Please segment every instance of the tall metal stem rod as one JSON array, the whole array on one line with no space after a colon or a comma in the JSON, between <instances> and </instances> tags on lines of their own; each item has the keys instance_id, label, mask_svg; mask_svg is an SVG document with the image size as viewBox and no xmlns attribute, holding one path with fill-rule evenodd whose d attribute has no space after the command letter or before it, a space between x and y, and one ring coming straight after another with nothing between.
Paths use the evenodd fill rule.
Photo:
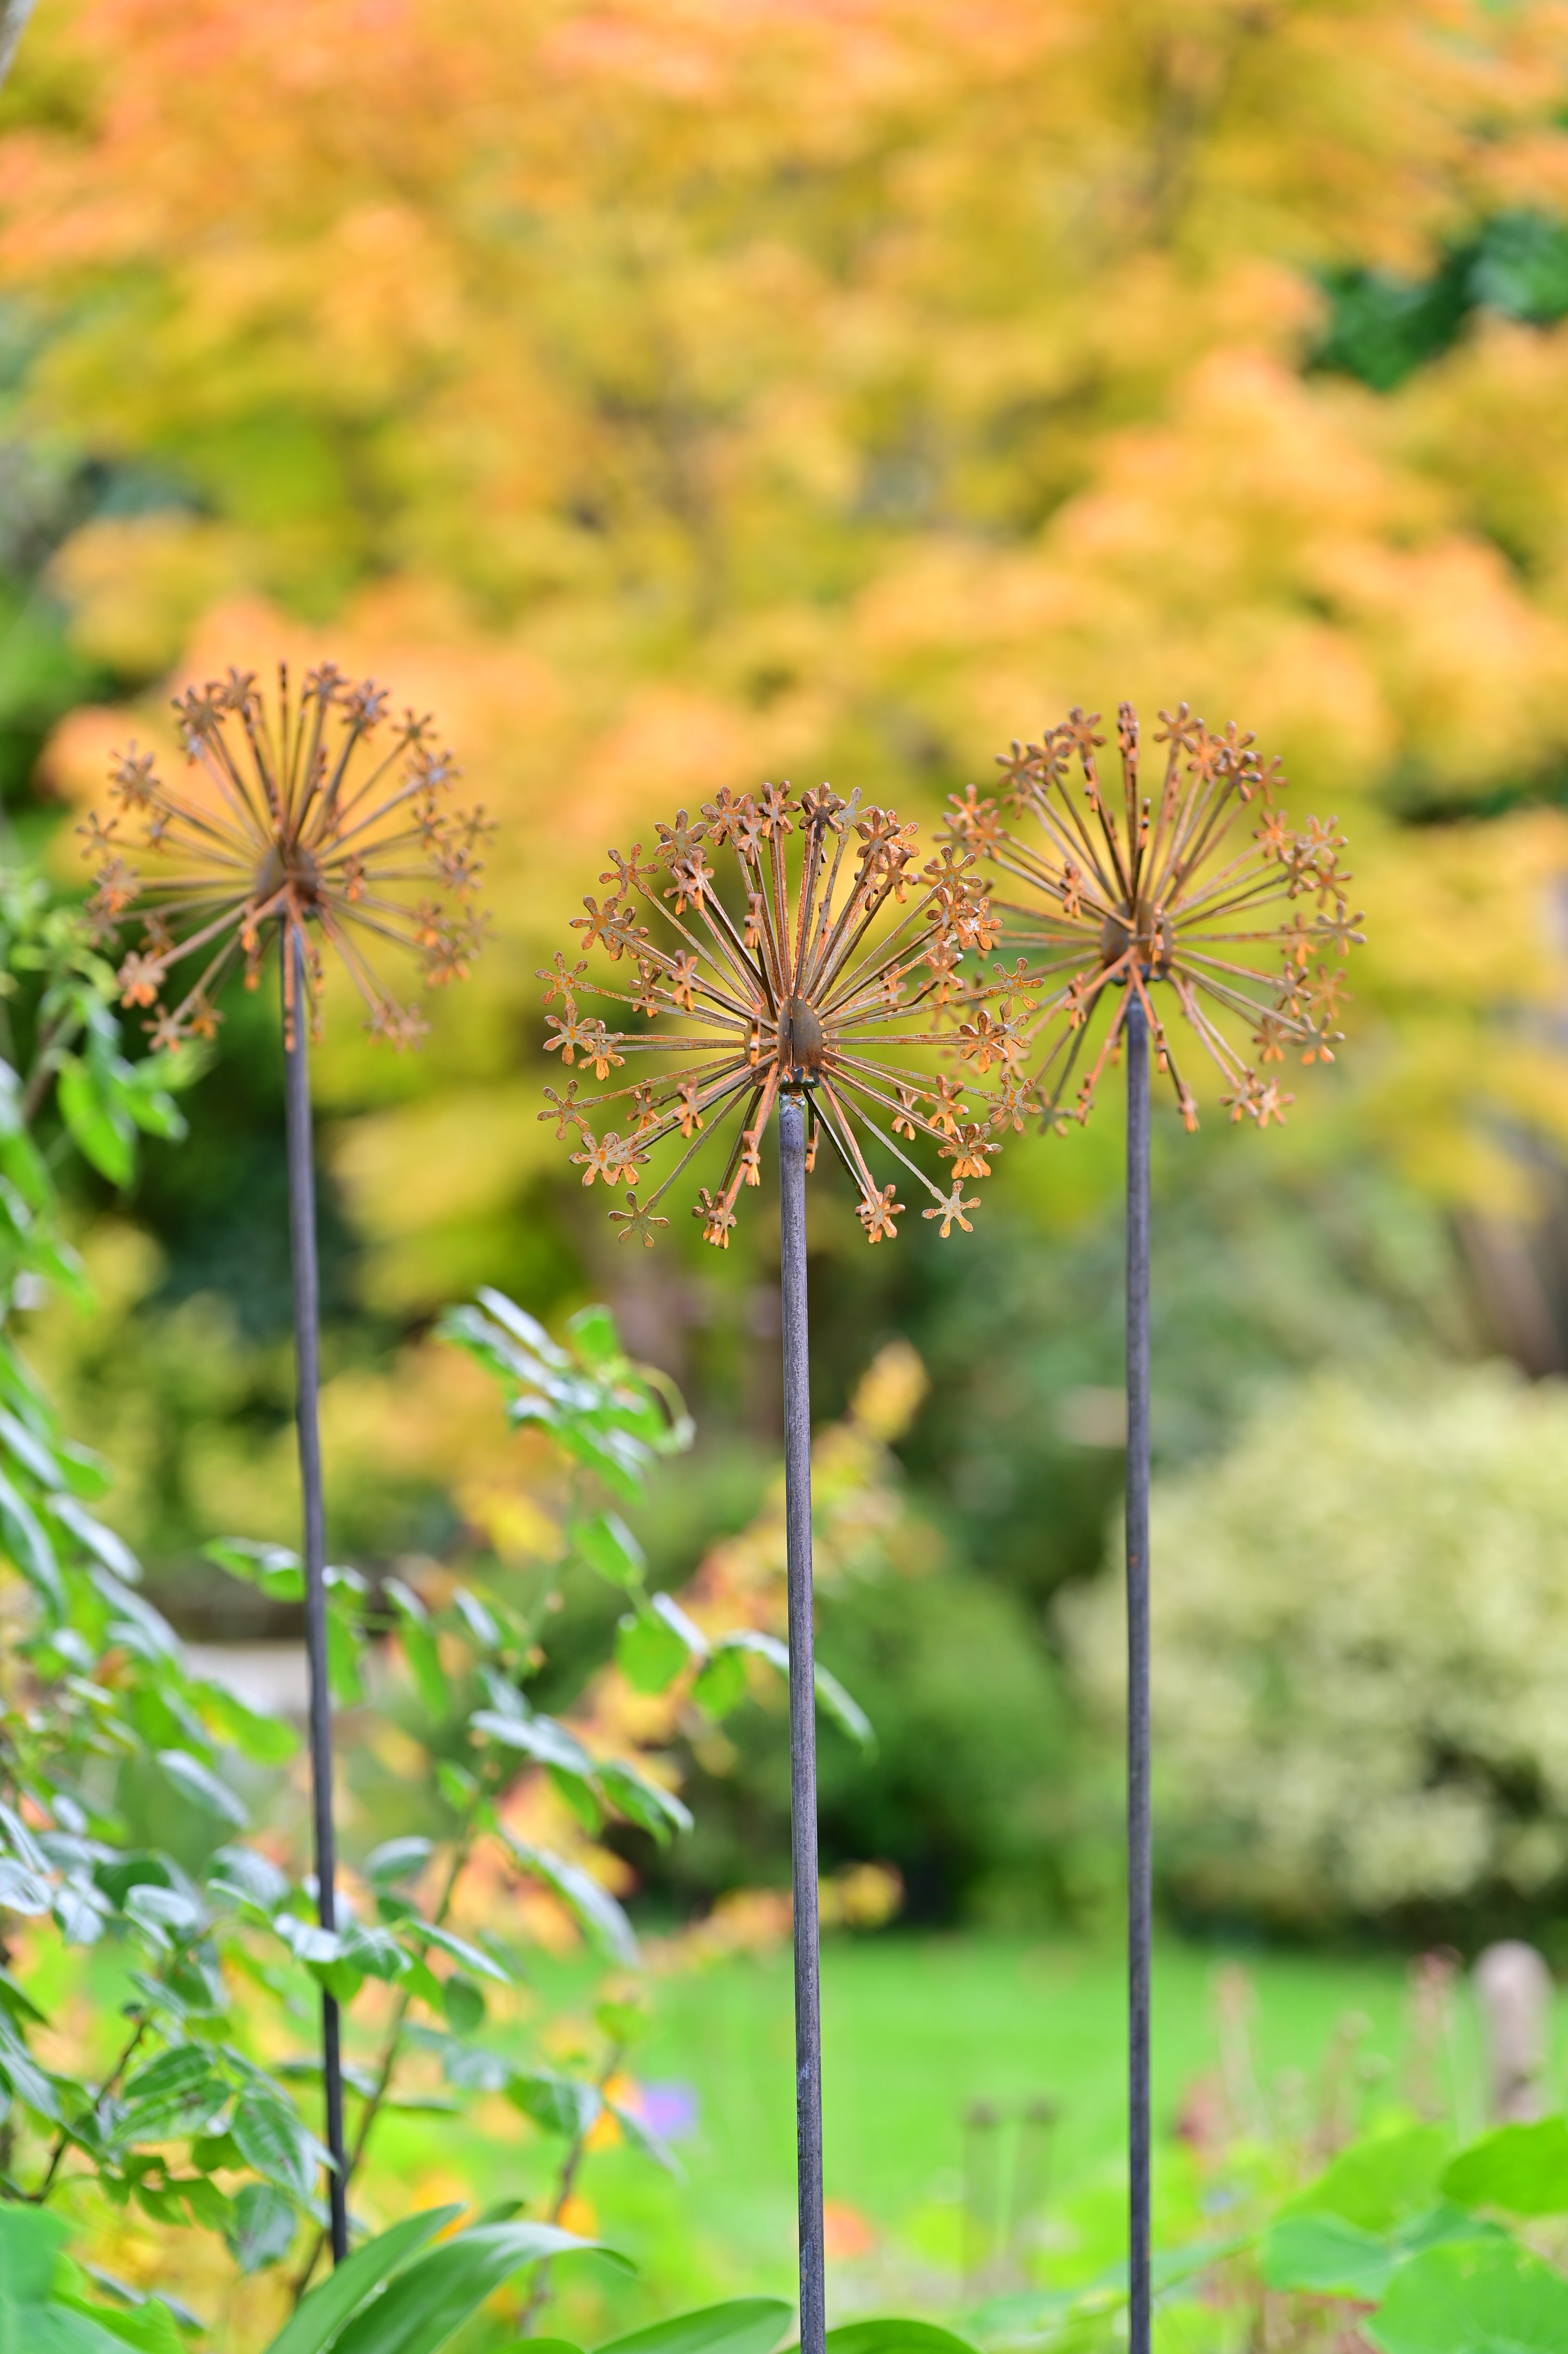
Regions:
<instances>
[{"instance_id":1,"label":"tall metal stem rod","mask_svg":"<svg viewBox=\"0 0 1568 2354\"><path fill-rule=\"evenodd\" d=\"M319 1425L319 1286L307 1030L308 1015L303 943L285 928L282 955L293 959L292 1028L285 1010L285 1103L297 1392L296 1415L303 1516L306 1639L309 1670L309 1727L318 1914L323 1928L335 1930L335 1846L333 1813L333 1752L324 1581L324 1511ZM346 2168L339 2007L334 1996L323 1991L322 2006L325 2143L334 2163L329 2180L331 2241L334 2265L347 2256Z\"/></svg>"},{"instance_id":2,"label":"tall metal stem rod","mask_svg":"<svg viewBox=\"0 0 1568 2354\"><path fill-rule=\"evenodd\" d=\"M825 2326L822 2147L810 1450L805 1202L806 1109L800 1095L785 1095L779 1112L782 1318L791 1767L791 1805L799 2240L800 2296L800 2354L823 2354Z\"/></svg>"},{"instance_id":3,"label":"tall metal stem rod","mask_svg":"<svg viewBox=\"0 0 1568 2354\"><path fill-rule=\"evenodd\" d=\"M1150 1095L1148 1021L1136 999L1128 1010L1127 1027L1127 1457L1128 1798L1129 2171L1129 2354L1150 2354L1151 2323L1150 2262L1150 2102L1151 1851L1150 1688Z\"/></svg>"}]
</instances>

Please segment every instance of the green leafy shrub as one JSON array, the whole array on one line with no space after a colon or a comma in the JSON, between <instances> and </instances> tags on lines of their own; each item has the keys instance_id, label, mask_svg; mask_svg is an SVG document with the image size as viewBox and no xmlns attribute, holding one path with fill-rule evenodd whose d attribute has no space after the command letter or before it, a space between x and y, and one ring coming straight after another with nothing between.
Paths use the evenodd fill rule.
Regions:
<instances>
[{"instance_id":1,"label":"green leafy shrub","mask_svg":"<svg viewBox=\"0 0 1568 2354\"><path fill-rule=\"evenodd\" d=\"M1153 1505L1155 1744L1160 1858L1169 1883L1192 1906L1254 1911L1305 1923L1404 1910L1446 1914L1486 1901L1490 1918L1544 1903L1568 1873L1568 1585L1562 1569L1568 1521L1568 1392L1485 1364L1362 1380L1328 1373L1272 1395L1223 1458L1158 1484ZM1105 1714L1115 1712L1123 1676L1119 1569L1063 1604L1061 1623L1080 1685Z\"/></svg>"}]
</instances>

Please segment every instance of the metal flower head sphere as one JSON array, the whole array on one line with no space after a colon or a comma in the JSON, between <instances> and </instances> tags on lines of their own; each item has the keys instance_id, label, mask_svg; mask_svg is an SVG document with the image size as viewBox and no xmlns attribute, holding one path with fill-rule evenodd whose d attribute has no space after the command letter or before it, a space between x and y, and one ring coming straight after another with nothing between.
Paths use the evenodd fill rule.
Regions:
<instances>
[{"instance_id":1,"label":"metal flower head sphere","mask_svg":"<svg viewBox=\"0 0 1568 2354\"><path fill-rule=\"evenodd\" d=\"M559 1135L577 1131L584 1185L633 1180L666 1147L673 1161L641 1204L634 1189L611 1219L652 1246L660 1202L689 1161L729 1136L728 1151L694 1207L708 1243L727 1248L742 1186L759 1184L761 1139L780 1095L803 1094L808 1106L808 1169L823 1137L857 1187L859 1219L871 1244L896 1234L898 1183L879 1183L862 1143L873 1140L932 1197L924 1216L969 1230L965 1182L989 1172L993 1146L952 1080L898 1061L906 1051L952 1044L937 1022L955 995L954 978L964 953L993 947L999 928L969 851L950 843L917 870L914 824L822 788L800 794L769 784L758 797L719 794L693 823L684 811L659 828L653 853L609 854L612 890L602 907L590 896L574 927L628 974L623 985L586 981L587 960L546 971L550 1051L603 1081L625 1070L626 1079L579 1099L577 1079L546 1091ZM934 1183L897 1139L929 1139L948 1182ZM637 1016L639 1026L617 1027L578 1005L590 991ZM597 1135L588 1115L602 1109L613 1124ZM709 854L732 853L722 878Z\"/></svg>"},{"instance_id":2,"label":"metal flower head sphere","mask_svg":"<svg viewBox=\"0 0 1568 2354\"><path fill-rule=\"evenodd\" d=\"M123 1002L153 1009L146 1026L156 1047L217 1034L218 988L238 964L248 988L258 986L270 935L281 944L287 1156L295 1340L296 1412L303 1518L302 1556L317 1908L323 1929L337 1928L333 1755L325 1591L324 1496L319 1428L320 1299L308 1055L323 980L323 944L336 951L366 1004L370 1030L402 1046L424 1029L418 1013L390 997L369 959L384 944L412 953L436 985L462 978L481 936L471 902L485 819L447 807L456 773L450 754L432 750L429 719L386 720L386 695L372 684L353 684L330 664L308 673L296 698L281 664L270 709L248 672L185 694L175 705L192 776L180 790L160 778L154 755L132 748L115 760L111 787L122 814L81 829L101 862L89 907L107 937L130 920L141 932L118 971ZM335 2264L347 2255L349 2154L345 2138L341 2024L336 1997L323 1989L322 2059L331 2245ZM122 817L141 822L140 850L161 861L155 877L143 877L121 838ZM176 967L193 971L178 992L165 988Z\"/></svg>"},{"instance_id":3,"label":"metal flower head sphere","mask_svg":"<svg viewBox=\"0 0 1568 2354\"><path fill-rule=\"evenodd\" d=\"M323 976L320 943L335 950L366 1006L368 1028L399 1046L415 1043L426 1027L416 1009L397 1003L379 980L370 957L384 943L409 952L433 986L464 977L482 934L471 900L481 871L477 849L489 826L482 813L447 806L457 773L449 753L432 748L430 719L409 713L389 722L385 693L372 683L352 684L330 663L308 673L296 698L283 664L270 711L249 672L186 692L174 705L195 788L172 787L159 776L154 755L132 747L114 760L111 790L127 821L140 822L140 842L123 841L121 817L86 823L87 854L101 857L90 909L108 931L133 919L141 936L119 969L123 1002L154 1009L147 1028L155 1046L216 1034L218 988L238 962L248 988L256 988L271 926L294 952L282 956L285 1026L291 1044L297 1020L297 967L315 1016ZM158 872L143 875L132 858L147 852L158 860ZM194 973L171 993L170 974L196 960Z\"/></svg>"},{"instance_id":4,"label":"metal flower head sphere","mask_svg":"<svg viewBox=\"0 0 1568 2354\"><path fill-rule=\"evenodd\" d=\"M1140 791L1138 716L1126 703L1118 712L1121 790L1114 801L1101 786L1097 717L1076 709L1039 745L1017 746L998 763L1005 772L1002 798L1016 819L1034 819L1027 838L971 788L952 804L952 834L1021 886L1019 896L997 900L1009 944L1034 954L1022 985L1034 1000L1023 1027L1046 1050L1030 1082L1011 1071L992 1111L999 1123L1018 1126L1033 1111L1060 1128L1065 1115L1086 1119L1106 1065L1117 1058L1134 1003L1147 1018L1157 1069L1171 1076L1186 1128L1198 1127L1197 1104L1159 1013L1156 983L1167 985L1187 1023L1226 1081L1231 1119L1282 1123L1292 1097L1255 1067L1235 1041L1238 1028L1248 1033L1259 1065L1277 1065L1294 1049L1306 1064L1332 1061L1343 982L1333 960L1363 938L1343 896L1351 878L1338 863L1345 843L1330 822L1310 819L1299 833L1270 801L1285 780L1234 725L1214 735L1183 705L1160 716L1165 771L1155 794ZM1070 1106L1066 1095L1084 1058L1102 1000L1110 1016Z\"/></svg>"}]
</instances>

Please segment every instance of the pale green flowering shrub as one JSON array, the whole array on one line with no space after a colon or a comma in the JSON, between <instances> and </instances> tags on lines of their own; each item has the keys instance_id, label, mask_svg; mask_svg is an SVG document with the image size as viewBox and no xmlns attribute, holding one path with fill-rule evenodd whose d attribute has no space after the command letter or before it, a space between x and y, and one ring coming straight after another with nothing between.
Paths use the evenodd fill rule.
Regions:
<instances>
[{"instance_id":1,"label":"pale green flowering shrub","mask_svg":"<svg viewBox=\"0 0 1568 2354\"><path fill-rule=\"evenodd\" d=\"M1568 1875L1568 1389L1488 1366L1409 1369L1360 1380L1328 1373L1273 1396L1224 1458L1156 1484L1151 1532L1157 1850L1166 1882L1190 1903L1308 1920L1415 1907L1542 1900ZM1107 1716L1119 1712L1125 1670L1119 1529L1106 1575L1061 1606L1067 1652L1089 1702Z\"/></svg>"}]
</instances>

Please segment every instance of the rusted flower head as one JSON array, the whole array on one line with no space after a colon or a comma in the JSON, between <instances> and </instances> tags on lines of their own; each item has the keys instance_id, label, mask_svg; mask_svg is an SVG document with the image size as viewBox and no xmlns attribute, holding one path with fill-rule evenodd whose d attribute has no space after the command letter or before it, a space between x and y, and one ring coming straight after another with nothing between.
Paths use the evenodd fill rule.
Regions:
<instances>
[{"instance_id":1,"label":"rusted flower head","mask_svg":"<svg viewBox=\"0 0 1568 2354\"><path fill-rule=\"evenodd\" d=\"M1281 1064L1291 1048L1307 1063L1332 1061L1343 983L1334 960L1363 938L1343 896L1351 877L1339 867L1344 843L1330 822L1310 820L1299 833L1270 801L1283 781L1277 760L1265 769L1248 734L1213 734L1182 705L1174 716L1163 712L1156 741L1166 745L1165 773L1156 795L1139 793L1138 716L1128 704L1118 713L1122 788L1114 807L1099 780L1097 717L1075 709L1063 726L1003 758L1003 800L1019 830L973 788L951 803L953 837L1008 875L1017 896L998 901L1008 946L1031 951L1028 969L1013 978L1030 1002L1012 1018L1044 1055L1028 1079L1011 1064L991 1108L994 1123L1019 1125L1033 1112L1060 1128L1065 1111L1086 1119L1106 1063L1116 1057L1131 1004L1144 1007L1159 1069L1170 1073L1187 1129L1198 1126L1195 1097L1180 1070L1160 1011L1162 984L1227 1082L1231 1118L1281 1122L1292 1097L1258 1071L1237 1042L1249 1034L1258 1065ZM1102 1000L1110 1013L1071 1105L1066 1094L1088 1048Z\"/></svg>"},{"instance_id":2,"label":"rusted flower head","mask_svg":"<svg viewBox=\"0 0 1568 2354\"><path fill-rule=\"evenodd\" d=\"M219 986L238 959L249 988L257 987L270 925L302 946L313 1013L323 984L322 942L336 950L367 1007L369 1029L400 1045L415 1043L425 1026L418 1013L389 996L369 960L378 944L391 943L413 954L432 986L464 978L482 929L471 905L486 819L447 806L457 771L448 752L432 750L429 718L387 719L385 693L372 683L352 684L329 664L309 673L296 699L282 664L270 710L248 673L189 691L174 704L192 774L177 790L158 777L154 755L132 747L113 762L111 792L140 839L123 840L121 815L79 828L100 863L88 908L108 937L133 923L140 935L119 969L123 1003L154 1009L146 1028L157 1047L216 1033ZM291 1044L297 1019L294 955L284 956L285 1021ZM157 857L157 872L143 875L132 860L144 851ZM171 991L168 976L183 965L182 987Z\"/></svg>"},{"instance_id":3,"label":"rusted flower head","mask_svg":"<svg viewBox=\"0 0 1568 2354\"><path fill-rule=\"evenodd\" d=\"M781 1090L803 1093L809 1107L808 1169L824 1135L860 1193L858 1213L870 1243L896 1234L898 1183L879 1184L861 1144L873 1139L933 1200L924 1215L969 1229L965 1181L990 1172L985 1126L971 1118L955 1084L898 1058L944 1040L933 1023L951 998L961 957L993 946L998 930L969 853L951 843L917 870L914 825L821 788L798 796L771 784L757 798L720 793L694 823L682 810L649 854L611 853L605 905L589 896L574 928L625 972L621 985L587 981L587 960L545 971L551 1051L613 1086L578 1100L578 1079L546 1093L560 1137L575 1131L584 1184L631 1182L664 1147L673 1164L641 1203L635 1189L611 1219L652 1246L659 1201L688 1163L728 1137L728 1149L694 1207L707 1242L727 1248L741 1186L759 1184L762 1134ZM946 1181L936 1184L904 1150L898 1140L929 1139ZM590 993L628 1010L634 1025L615 1028L578 1005ZM587 1115L603 1107L613 1124L598 1136Z\"/></svg>"}]
</instances>

